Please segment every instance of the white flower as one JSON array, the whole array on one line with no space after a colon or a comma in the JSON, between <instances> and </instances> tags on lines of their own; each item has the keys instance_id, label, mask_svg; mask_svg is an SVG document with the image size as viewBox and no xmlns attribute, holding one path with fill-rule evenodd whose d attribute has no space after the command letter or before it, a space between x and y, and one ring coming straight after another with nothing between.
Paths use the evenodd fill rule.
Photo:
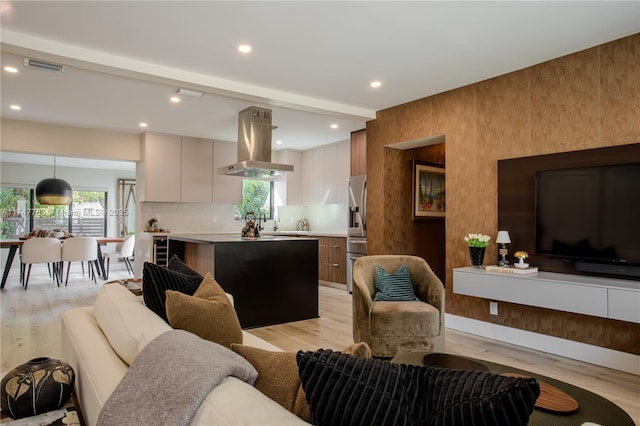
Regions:
<instances>
[{"instance_id":1,"label":"white flower","mask_svg":"<svg viewBox=\"0 0 640 426\"><path fill-rule=\"evenodd\" d=\"M489 245L490 238L487 234L471 233L464 237L464 239L468 244L469 247L485 247Z\"/></svg>"}]
</instances>

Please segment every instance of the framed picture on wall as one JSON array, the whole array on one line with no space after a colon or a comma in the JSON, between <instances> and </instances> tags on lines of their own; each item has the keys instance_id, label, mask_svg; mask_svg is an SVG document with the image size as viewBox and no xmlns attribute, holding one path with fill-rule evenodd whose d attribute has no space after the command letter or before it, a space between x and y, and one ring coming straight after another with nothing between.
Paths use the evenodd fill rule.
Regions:
<instances>
[{"instance_id":1,"label":"framed picture on wall","mask_svg":"<svg viewBox=\"0 0 640 426\"><path fill-rule=\"evenodd\" d=\"M446 210L445 187L445 170L444 166L433 164L414 161L413 166L412 194L413 214L412 220L425 220L435 218L444 218Z\"/></svg>"}]
</instances>

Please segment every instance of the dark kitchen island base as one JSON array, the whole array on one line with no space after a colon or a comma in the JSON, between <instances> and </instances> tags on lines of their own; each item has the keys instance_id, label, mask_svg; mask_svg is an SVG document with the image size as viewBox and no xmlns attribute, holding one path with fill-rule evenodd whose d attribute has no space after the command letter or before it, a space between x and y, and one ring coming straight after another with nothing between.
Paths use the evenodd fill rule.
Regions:
<instances>
[{"instance_id":1,"label":"dark kitchen island base","mask_svg":"<svg viewBox=\"0 0 640 426\"><path fill-rule=\"evenodd\" d=\"M176 254L188 264L201 273L212 272L216 280L225 291L233 295L234 303L242 328L251 328L309 319L318 317L318 240L311 238L296 238L280 237L268 239L244 240L237 237L217 237L195 240L193 236L185 237L171 236L169 243L169 255ZM210 253L213 251L212 261L207 271L202 270L202 256L191 256L192 253Z\"/></svg>"}]
</instances>

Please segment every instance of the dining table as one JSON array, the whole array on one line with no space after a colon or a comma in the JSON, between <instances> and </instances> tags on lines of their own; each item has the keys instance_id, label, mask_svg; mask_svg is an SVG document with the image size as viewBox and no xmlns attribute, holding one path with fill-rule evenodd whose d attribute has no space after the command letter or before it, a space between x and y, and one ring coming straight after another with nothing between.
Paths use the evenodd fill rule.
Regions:
<instances>
[{"instance_id":1,"label":"dining table","mask_svg":"<svg viewBox=\"0 0 640 426\"><path fill-rule=\"evenodd\" d=\"M0 285L0 289L4 289L9 273L11 267L13 263L16 253L26 240L20 239L0 239L0 248L8 248L9 251L2 277L2 281ZM104 279L106 279L106 274L103 256L101 246L110 243L122 243L125 239L117 237L94 237L97 242L99 276ZM63 244L65 239L60 239Z\"/></svg>"}]
</instances>

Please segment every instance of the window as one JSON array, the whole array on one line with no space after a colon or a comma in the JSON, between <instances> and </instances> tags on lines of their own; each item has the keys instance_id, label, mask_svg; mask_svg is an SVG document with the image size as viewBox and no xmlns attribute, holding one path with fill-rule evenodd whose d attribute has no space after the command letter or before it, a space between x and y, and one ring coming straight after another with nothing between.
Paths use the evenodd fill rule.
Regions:
<instances>
[{"instance_id":1,"label":"window","mask_svg":"<svg viewBox=\"0 0 640 426\"><path fill-rule=\"evenodd\" d=\"M32 190L25 188L0 188L0 206L2 214L2 222L0 225L1 238L6 239L14 239L30 231L30 224L28 212L31 210L31 194Z\"/></svg>"},{"instance_id":2,"label":"window","mask_svg":"<svg viewBox=\"0 0 640 426\"><path fill-rule=\"evenodd\" d=\"M2 187L0 191L0 206L2 210L2 221L0 228L2 238L7 239L17 238L35 229L43 229L47 230L60 229L72 233L99 237L106 236L106 202L107 192L101 191L73 191L73 201L70 206L58 206L42 205L37 202L34 189L9 187Z\"/></svg>"},{"instance_id":3,"label":"window","mask_svg":"<svg viewBox=\"0 0 640 426\"><path fill-rule=\"evenodd\" d=\"M70 228L73 233L96 237L101 236L106 236L106 226L107 222L106 207L106 197L107 193L103 191L73 191L73 201L71 205L70 224Z\"/></svg>"},{"instance_id":4,"label":"window","mask_svg":"<svg viewBox=\"0 0 640 426\"><path fill-rule=\"evenodd\" d=\"M239 220L244 218L247 212L253 212L257 217L259 213L263 213L267 219L272 219L273 203L273 182L268 180L248 179L243 179L242 188L242 204L235 204L235 219Z\"/></svg>"}]
</instances>

